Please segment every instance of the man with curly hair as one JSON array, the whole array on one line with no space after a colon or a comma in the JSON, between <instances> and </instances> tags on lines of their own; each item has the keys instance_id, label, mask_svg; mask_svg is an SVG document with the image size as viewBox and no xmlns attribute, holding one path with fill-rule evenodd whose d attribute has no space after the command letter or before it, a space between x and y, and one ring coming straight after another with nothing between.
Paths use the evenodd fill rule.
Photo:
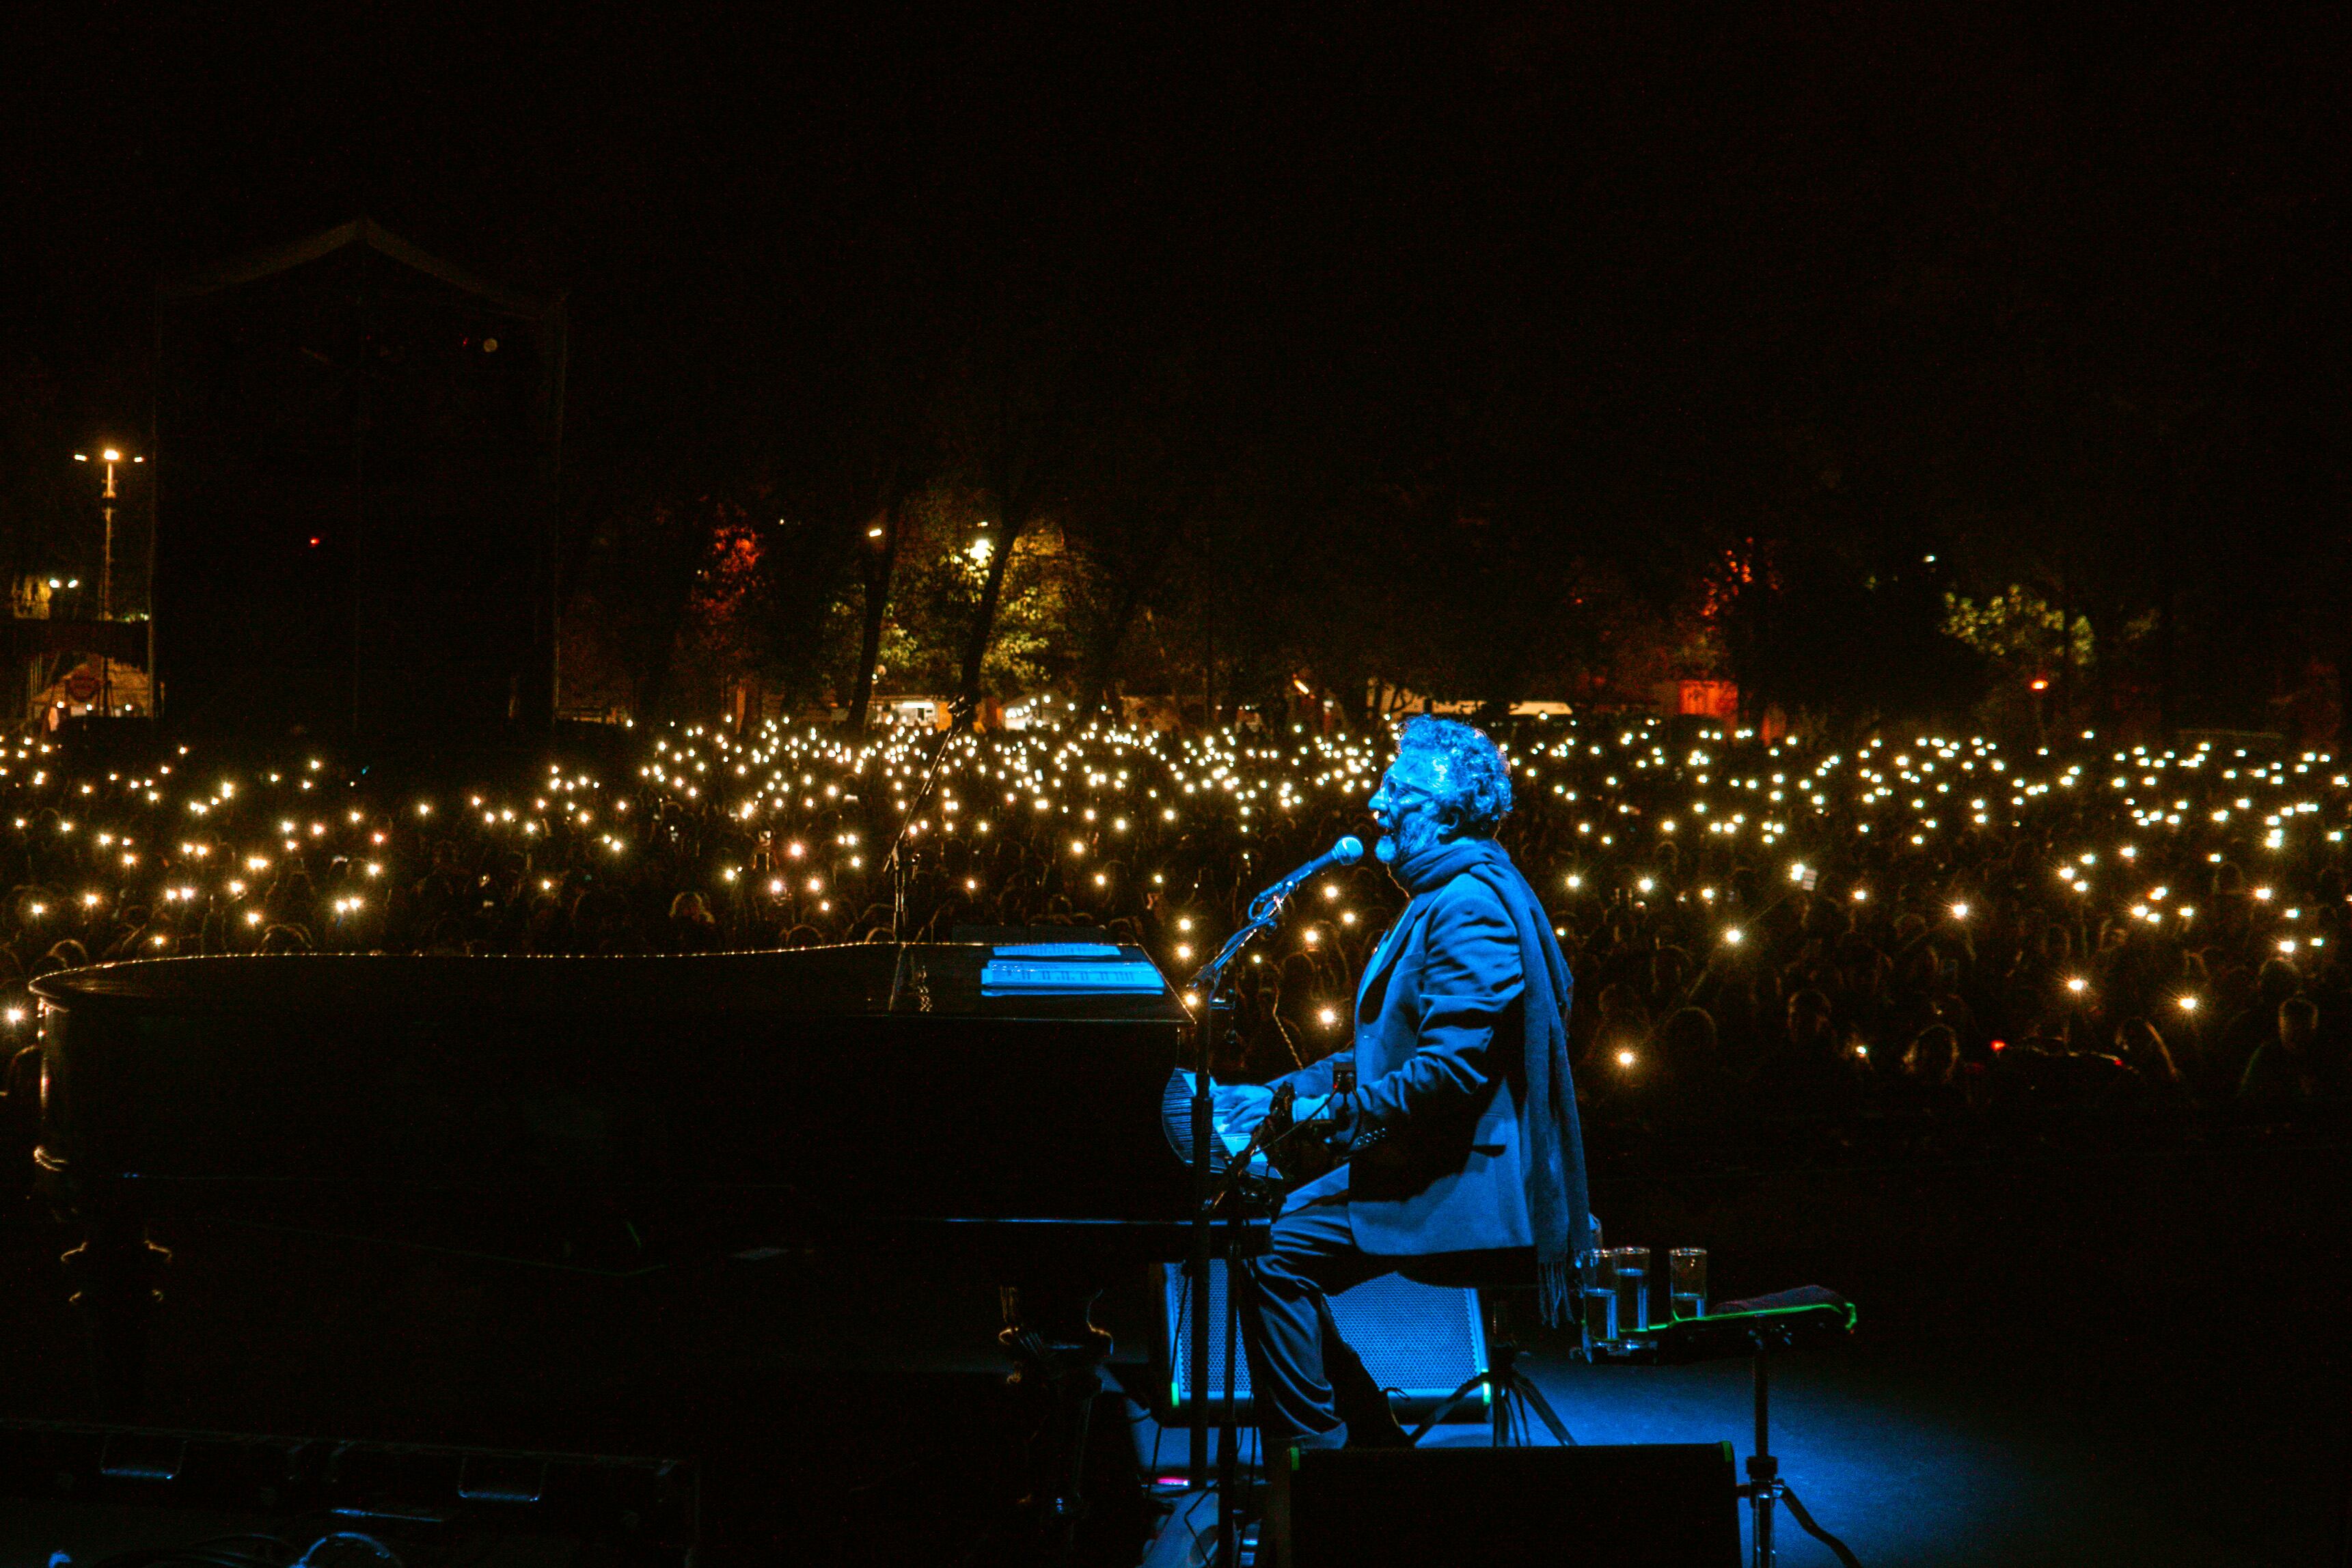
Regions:
<instances>
[{"instance_id":1,"label":"man with curly hair","mask_svg":"<svg viewBox=\"0 0 2352 1568\"><path fill-rule=\"evenodd\" d=\"M1327 1296L1390 1271L1522 1275L1538 1283L1546 1321L1560 1322L1589 1221L1581 1144L1566 1052L1570 978L1544 909L1494 834L1513 803L1508 766L1490 737L1471 726L1423 716L1408 723L1370 808L1382 832L1375 852L1411 898L1368 962L1357 998L1352 1057L1359 1086L1331 1103L1344 1164L1289 1196L1265 1253L1247 1265L1239 1301L1260 1424L1269 1455L1283 1447L1389 1446L1406 1440L1384 1397L1334 1324ZM1333 1057L1289 1076L1302 1106L1334 1093Z\"/></svg>"}]
</instances>

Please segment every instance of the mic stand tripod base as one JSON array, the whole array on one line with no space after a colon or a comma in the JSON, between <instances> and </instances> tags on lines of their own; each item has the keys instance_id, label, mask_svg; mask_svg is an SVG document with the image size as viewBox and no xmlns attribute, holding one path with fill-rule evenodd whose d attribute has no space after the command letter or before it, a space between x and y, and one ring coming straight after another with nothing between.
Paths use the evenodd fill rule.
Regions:
<instances>
[{"instance_id":1,"label":"mic stand tripod base","mask_svg":"<svg viewBox=\"0 0 2352 1568\"><path fill-rule=\"evenodd\" d=\"M1769 1349L1759 1336L1755 1343L1750 1362L1754 1407L1754 1451L1744 1465L1748 1480L1737 1490L1750 1502L1752 1522L1751 1568L1778 1568L1775 1541L1776 1505L1785 1504L1799 1526L1829 1547L1843 1568L1860 1568L1852 1551L1816 1523L1780 1473L1778 1458L1769 1450Z\"/></svg>"}]
</instances>

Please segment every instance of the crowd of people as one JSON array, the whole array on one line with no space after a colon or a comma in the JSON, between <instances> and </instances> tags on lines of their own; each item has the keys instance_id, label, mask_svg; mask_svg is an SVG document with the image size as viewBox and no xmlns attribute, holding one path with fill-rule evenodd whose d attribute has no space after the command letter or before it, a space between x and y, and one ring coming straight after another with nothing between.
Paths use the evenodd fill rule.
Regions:
<instances>
[{"instance_id":1,"label":"crowd of people","mask_svg":"<svg viewBox=\"0 0 2352 1568\"><path fill-rule=\"evenodd\" d=\"M2352 785L2329 757L2221 745L2009 750L1982 739L1885 735L1852 747L1745 737L1683 720L1515 719L1501 730L1517 799L1501 838L1548 906L1574 975L1573 1060L1589 1127L1666 1131L1875 1121L1933 1125L2021 1114L2210 1122L2325 1120L2347 1103L2345 840ZM31 1039L30 979L83 963L222 953L605 954L785 948L855 941L986 939L1011 931L1087 926L1146 950L1180 988L1231 930L1257 888L1368 823L1363 805L1387 758L1386 737L1231 728L1190 737L1074 724L954 737L902 729L865 740L804 725L630 731L635 765L599 770L560 759L523 777L391 794L319 756L236 761L183 749L142 769L78 765L72 747L28 738L0 751L0 846L13 890L0 918L6 1030ZM1225 1071L1265 1078L1346 1042L1357 977L1403 895L1370 860L1302 886L1283 925L1236 966Z\"/></svg>"}]
</instances>

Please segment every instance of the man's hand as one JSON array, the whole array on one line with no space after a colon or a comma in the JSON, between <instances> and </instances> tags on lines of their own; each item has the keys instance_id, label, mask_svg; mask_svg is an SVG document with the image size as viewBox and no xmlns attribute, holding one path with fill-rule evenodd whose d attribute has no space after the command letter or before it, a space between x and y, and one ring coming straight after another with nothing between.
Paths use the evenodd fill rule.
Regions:
<instances>
[{"instance_id":1,"label":"man's hand","mask_svg":"<svg viewBox=\"0 0 2352 1568\"><path fill-rule=\"evenodd\" d=\"M1272 1126L1278 1113L1283 1125L1265 1143L1265 1156L1277 1171L1293 1183L1304 1183L1326 1174L1348 1156L1347 1134L1353 1119L1339 1096L1326 1095L1318 1099L1306 1121L1297 1121L1295 1101L1278 1092L1276 1108L1269 1113L1268 1126Z\"/></svg>"}]
</instances>

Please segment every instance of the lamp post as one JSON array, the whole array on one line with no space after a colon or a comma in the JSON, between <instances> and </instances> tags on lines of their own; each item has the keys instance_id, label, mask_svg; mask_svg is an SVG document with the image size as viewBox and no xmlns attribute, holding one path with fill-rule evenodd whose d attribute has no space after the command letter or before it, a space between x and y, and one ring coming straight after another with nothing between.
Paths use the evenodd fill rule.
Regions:
<instances>
[{"instance_id":1,"label":"lamp post","mask_svg":"<svg viewBox=\"0 0 2352 1568\"><path fill-rule=\"evenodd\" d=\"M103 526L100 586L100 620L111 622L112 544L115 510L114 503L118 498L116 466L126 461L123 452L110 445L102 449L100 455L104 465L104 485L101 495ZM110 652L100 651L100 711L102 716L112 716L110 677ZM74 455L76 462L89 462L88 455L77 452ZM143 464L143 456L131 456L126 460L132 464Z\"/></svg>"}]
</instances>

